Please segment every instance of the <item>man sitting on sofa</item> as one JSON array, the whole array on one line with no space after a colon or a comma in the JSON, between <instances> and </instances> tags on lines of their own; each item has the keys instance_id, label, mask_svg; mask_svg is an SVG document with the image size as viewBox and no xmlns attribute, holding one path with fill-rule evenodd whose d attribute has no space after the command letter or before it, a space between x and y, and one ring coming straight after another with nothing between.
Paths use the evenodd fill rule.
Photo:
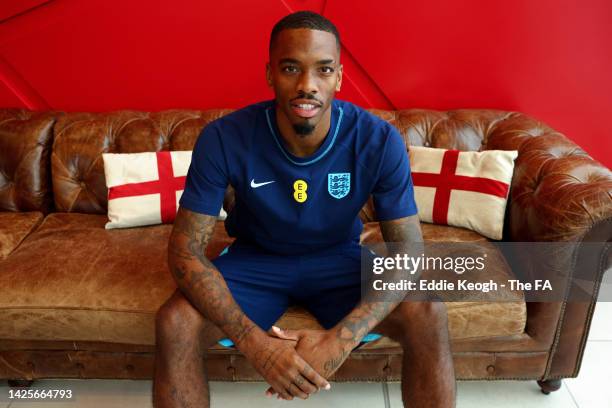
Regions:
<instances>
[{"instance_id":1,"label":"man sitting on sofa","mask_svg":"<svg viewBox=\"0 0 612 408\"><path fill-rule=\"evenodd\" d=\"M331 389L327 380L369 332L380 333L398 341L403 349L402 393L404 404L421 408L455 406L455 382L445 309L443 302L403 302L404 292L383 301L361 294L359 211L371 194L385 242L422 243L406 149L397 129L352 104L333 99L342 82L339 35L333 23L312 12L298 12L281 19L272 30L266 79L275 92L275 100L249 106L210 123L198 138L169 245L169 265L179 288L159 310L156 320L157 343L153 397L156 407L209 407L209 396L204 357L207 349L223 338L232 342L271 386L265 394L285 399L304 398L321 389ZM205 254L228 183L235 189L236 204L225 223L229 234L238 239L212 263ZM300 304L316 317L325 330L283 330L272 326L290 304Z\"/></svg>"}]
</instances>

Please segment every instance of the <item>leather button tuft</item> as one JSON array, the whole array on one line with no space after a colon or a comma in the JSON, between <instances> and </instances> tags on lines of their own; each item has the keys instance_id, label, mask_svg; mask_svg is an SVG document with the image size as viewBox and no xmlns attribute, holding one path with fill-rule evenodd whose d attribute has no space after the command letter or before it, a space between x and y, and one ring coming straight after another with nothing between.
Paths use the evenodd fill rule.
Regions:
<instances>
[{"instance_id":1,"label":"leather button tuft","mask_svg":"<svg viewBox=\"0 0 612 408\"><path fill-rule=\"evenodd\" d=\"M495 374L495 366L493 365L488 365L486 369L488 374L492 375Z\"/></svg>"},{"instance_id":2,"label":"leather button tuft","mask_svg":"<svg viewBox=\"0 0 612 408\"><path fill-rule=\"evenodd\" d=\"M125 365L127 366L125 367L127 371L131 371L130 372L134 370L134 366L130 364L127 364L129 365Z\"/></svg>"}]
</instances>

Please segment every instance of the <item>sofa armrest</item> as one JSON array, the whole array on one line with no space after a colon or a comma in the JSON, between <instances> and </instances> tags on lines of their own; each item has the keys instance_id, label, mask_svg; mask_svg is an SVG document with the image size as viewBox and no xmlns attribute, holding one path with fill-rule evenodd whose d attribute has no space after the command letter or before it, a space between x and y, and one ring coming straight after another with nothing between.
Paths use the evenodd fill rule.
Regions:
<instances>
[{"instance_id":1,"label":"sofa armrest","mask_svg":"<svg viewBox=\"0 0 612 408\"><path fill-rule=\"evenodd\" d=\"M512 241L573 241L587 233L594 224L603 220L612 218L612 171L593 159L582 149L563 135L538 121L527 116L515 113L497 124L486 142L485 149L518 150L519 154L516 160L514 174L511 186L506 234L506 238Z\"/></svg>"},{"instance_id":2,"label":"sofa armrest","mask_svg":"<svg viewBox=\"0 0 612 408\"><path fill-rule=\"evenodd\" d=\"M486 143L485 149L519 150L519 155L515 163L515 170L511 186L505 233L506 240L527 242L538 241L553 242L574 241L581 242L588 241L604 243L612 238L612 171L593 159L577 145L558 132L530 117L516 113L496 124ZM550 357L543 379L577 376L596 299L589 302L549 302L527 303L528 313L526 331L531 337L550 348ZM596 283L602 280L601 264L596 262L580 274ZM520 267L537 271L552 265L528 265L519 263Z\"/></svg>"}]
</instances>

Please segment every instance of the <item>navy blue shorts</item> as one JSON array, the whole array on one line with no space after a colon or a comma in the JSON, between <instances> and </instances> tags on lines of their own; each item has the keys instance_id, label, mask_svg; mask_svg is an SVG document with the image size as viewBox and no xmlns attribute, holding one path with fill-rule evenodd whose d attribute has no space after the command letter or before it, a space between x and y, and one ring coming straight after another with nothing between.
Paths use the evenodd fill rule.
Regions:
<instances>
[{"instance_id":1,"label":"navy blue shorts","mask_svg":"<svg viewBox=\"0 0 612 408\"><path fill-rule=\"evenodd\" d=\"M245 314L263 330L267 331L282 315L290 305L298 305L303 307L313 315L325 329L332 328L356 306L361 296L361 246L356 243L347 243L317 252L293 256L270 253L256 246L236 241L212 262L223 276L233 297ZM232 344L225 338L220 344L228 346ZM373 340L380 336L370 335L366 340Z\"/></svg>"}]
</instances>

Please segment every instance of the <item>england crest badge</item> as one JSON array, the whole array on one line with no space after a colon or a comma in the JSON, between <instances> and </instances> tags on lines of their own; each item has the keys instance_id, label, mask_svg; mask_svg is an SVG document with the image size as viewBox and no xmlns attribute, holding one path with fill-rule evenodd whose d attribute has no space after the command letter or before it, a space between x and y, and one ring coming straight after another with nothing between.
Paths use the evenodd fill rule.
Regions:
<instances>
[{"instance_id":1,"label":"england crest badge","mask_svg":"<svg viewBox=\"0 0 612 408\"><path fill-rule=\"evenodd\" d=\"M328 173L328 191L331 196L337 199L344 198L350 191L350 173Z\"/></svg>"}]
</instances>

